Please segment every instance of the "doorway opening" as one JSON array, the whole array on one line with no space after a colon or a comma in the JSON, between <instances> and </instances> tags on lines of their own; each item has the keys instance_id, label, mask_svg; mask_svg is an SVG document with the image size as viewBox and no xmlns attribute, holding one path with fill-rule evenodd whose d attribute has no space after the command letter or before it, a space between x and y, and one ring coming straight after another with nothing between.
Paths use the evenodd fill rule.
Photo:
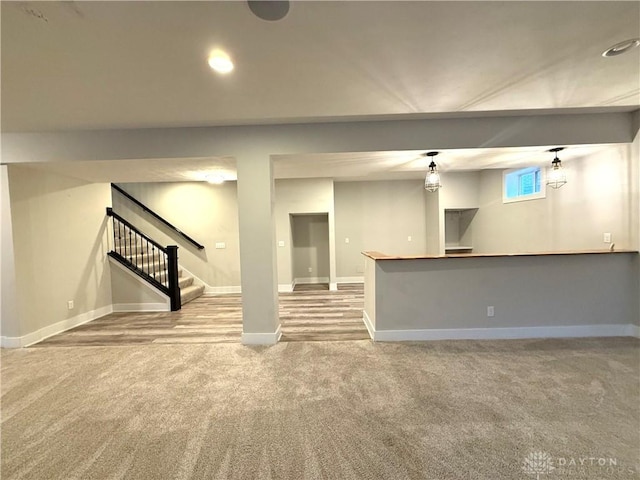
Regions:
<instances>
[{"instance_id":1,"label":"doorway opening","mask_svg":"<svg viewBox=\"0 0 640 480\"><path fill-rule=\"evenodd\" d=\"M330 272L329 224L328 213L314 213L310 214L290 214L292 244L292 259L291 264L292 268L293 290L329 290Z\"/></svg>"}]
</instances>

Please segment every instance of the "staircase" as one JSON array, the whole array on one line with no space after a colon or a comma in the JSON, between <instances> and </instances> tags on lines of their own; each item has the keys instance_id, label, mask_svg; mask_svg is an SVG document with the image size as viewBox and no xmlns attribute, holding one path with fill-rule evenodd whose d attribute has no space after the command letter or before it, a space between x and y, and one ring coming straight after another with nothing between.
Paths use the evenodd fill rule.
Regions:
<instances>
[{"instance_id":1,"label":"staircase","mask_svg":"<svg viewBox=\"0 0 640 480\"><path fill-rule=\"evenodd\" d=\"M108 255L150 284L171 298L171 311L177 311L183 305L203 295L205 287L196 283L194 277L186 274L178 264L177 246L164 247L157 243L108 207L107 214L112 220L113 243Z\"/></svg>"},{"instance_id":2,"label":"staircase","mask_svg":"<svg viewBox=\"0 0 640 480\"><path fill-rule=\"evenodd\" d=\"M194 284L194 277L189 275L185 275L183 269L178 267L181 305L185 306L184 305L189 302L203 295L206 286Z\"/></svg>"}]
</instances>

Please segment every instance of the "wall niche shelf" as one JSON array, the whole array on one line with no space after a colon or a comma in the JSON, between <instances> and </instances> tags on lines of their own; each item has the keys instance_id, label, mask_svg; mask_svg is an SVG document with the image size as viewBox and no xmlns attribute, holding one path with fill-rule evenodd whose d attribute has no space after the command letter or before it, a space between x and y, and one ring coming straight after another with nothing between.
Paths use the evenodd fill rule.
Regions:
<instances>
[{"instance_id":1,"label":"wall niche shelf","mask_svg":"<svg viewBox=\"0 0 640 480\"><path fill-rule=\"evenodd\" d=\"M450 253L471 253L473 248L472 243L472 221L479 208L457 208L455 209L445 209L445 254Z\"/></svg>"}]
</instances>

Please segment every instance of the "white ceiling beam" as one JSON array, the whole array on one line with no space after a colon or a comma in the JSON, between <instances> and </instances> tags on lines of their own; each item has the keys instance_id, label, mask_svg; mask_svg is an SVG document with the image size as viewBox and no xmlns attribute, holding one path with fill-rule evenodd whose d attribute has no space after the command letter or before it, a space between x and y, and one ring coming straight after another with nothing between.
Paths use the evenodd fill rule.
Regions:
<instances>
[{"instance_id":1,"label":"white ceiling beam","mask_svg":"<svg viewBox=\"0 0 640 480\"><path fill-rule=\"evenodd\" d=\"M580 114L503 116L499 117L366 121L274 125L84 131L50 133L3 133L1 150L3 164L32 162L178 158L189 158L215 156L238 156L255 153L266 154L331 153L344 152L511 147L545 145L613 144L632 142L636 132L637 112L613 112Z\"/></svg>"}]
</instances>

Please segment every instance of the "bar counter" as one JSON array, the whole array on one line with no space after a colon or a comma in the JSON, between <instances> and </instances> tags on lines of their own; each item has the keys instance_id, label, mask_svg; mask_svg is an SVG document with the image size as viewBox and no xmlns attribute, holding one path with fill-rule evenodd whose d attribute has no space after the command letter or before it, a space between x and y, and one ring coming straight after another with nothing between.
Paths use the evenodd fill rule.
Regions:
<instances>
[{"instance_id":1,"label":"bar counter","mask_svg":"<svg viewBox=\"0 0 640 480\"><path fill-rule=\"evenodd\" d=\"M402 340L528 338L603 336L640 336L640 264L638 252L631 250L595 250L536 253L419 255L401 256L372 251L362 252L365 258L365 291L364 320L372 339L384 341Z\"/></svg>"},{"instance_id":2,"label":"bar counter","mask_svg":"<svg viewBox=\"0 0 640 480\"><path fill-rule=\"evenodd\" d=\"M639 253L634 250L613 250L606 249L602 250L586 250L566 251L544 252L504 253L480 254L468 253L450 254L434 256L435 255L412 255L406 256L390 255L375 251L368 251L362 252L363 255L374 260L407 260L430 259L457 258L501 257L543 256L562 255L584 255L599 254L622 253Z\"/></svg>"}]
</instances>

